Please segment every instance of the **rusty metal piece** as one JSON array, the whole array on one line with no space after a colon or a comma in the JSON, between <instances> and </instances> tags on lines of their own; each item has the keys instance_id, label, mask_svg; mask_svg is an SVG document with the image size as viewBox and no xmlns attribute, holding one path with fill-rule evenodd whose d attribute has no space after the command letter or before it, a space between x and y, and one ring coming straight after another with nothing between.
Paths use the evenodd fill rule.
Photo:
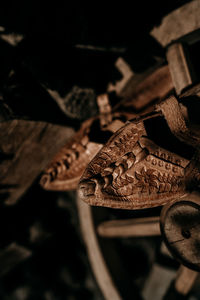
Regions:
<instances>
[{"instance_id":1,"label":"rusty metal piece","mask_svg":"<svg viewBox=\"0 0 200 300\"><path fill-rule=\"evenodd\" d=\"M100 125L102 125L101 120L105 117L99 116L90 119L84 122L80 129L72 139L63 147L61 149L49 164L41 178L40 184L44 189L61 191L74 190L76 189L80 178L84 170L88 164L97 153L102 148L103 144L95 141L96 140L90 140L90 136L89 136L91 129L95 122L100 122ZM102 128L100 126L100 131L110 131L110 135L125 124L120 120L125 118L126 120L134 116L127 113L116 113L111 115L111 122Z\"/></svg>"},{"instance_id":2,"label":"rusty metal piece","mask_svg":"<svg viewBox=\"0 0 200 300\"><path fill-rule=\"evenodd\" d=\"M90 163L86 169L80 181L78 193L79 198L91 205L104 206L113 208L132 209L139 209L163 205L171 201L184 195L187 191L188 185L190 186L194 180L199 180L199 170L196 165L191 146L190 158L176 152L176 146L171 150L167 150L152 140L148 133L151 128L152 124L148 125L147 120L156 120L156 130L160 129L157 143L162 137L162 122L166 122L171 135L169 135L173 140L167 142L173 146L173 143L180 143L180 150L186 149L188 144L194 146L200 142L191 137L180 111L179 105L175 97L170 97L161 104L157 106L157 110L151 114L129 122L124 126L118 130ZM168 139L167 135L164 139Z\"/></svg>"}]
</instances>

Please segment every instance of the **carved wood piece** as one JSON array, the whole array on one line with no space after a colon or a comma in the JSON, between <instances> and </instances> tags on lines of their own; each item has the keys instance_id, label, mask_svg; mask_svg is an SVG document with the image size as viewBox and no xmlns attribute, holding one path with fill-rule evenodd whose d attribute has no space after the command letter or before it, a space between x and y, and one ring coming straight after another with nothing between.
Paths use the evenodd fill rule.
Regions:
<instances>
[{"instance_id":1,"label":"carved wood piece","mask_svg":"<svg viewBox=\"0 0 200 300\"><path fill-rule=\"evenodd\" d=\"M177 100L172 96L157 107L157 112L142 117L126 123L126 125L116 132L108 142L91 162L86 169L80 181L78 193L79 198L91 205L104 206L115 208L130 209L139 209L163 205L173 200L182 196L186 193L188 182L193 182L195 171L198 179L199 169L193 165L190 171L190 160L163 148L159 146L149 138L146 130L144 121L148 119L159 118L164 117L168 123L169 128L176 137L182 141L196 144L197 146L198 142L190 136L181 113ZM173 109L173 115L169 115ZM193 172L191 176L188 175Z\"/></svg>"},{"instance_id":2,"label":"carved wood piece","mask_svg":"<svg viewBox=\"0 0 200 300\"><path fill-rule=\"evenodd\" d=\"M76 189L81 176L83 173L87 165L103 146L101 143L90 140L89 134L92 127L95 122L99 120L101 125L102 117L104 121L104 118L101 114L100 116L92 118L84 122L80 129L70 141L60 149L60 150L49 164L41 178L40 183L43 188L49 190L62 190L60 191L74 190ZM133 117L133 114L123 113L117 113L110 115L111 121L105 127L101 128L102 134L104 134L104 130L113 133L125 124L119 119L122 118L128 119ZM97 135L99 134L97 131Z\"/></svg>"}]
</instances>

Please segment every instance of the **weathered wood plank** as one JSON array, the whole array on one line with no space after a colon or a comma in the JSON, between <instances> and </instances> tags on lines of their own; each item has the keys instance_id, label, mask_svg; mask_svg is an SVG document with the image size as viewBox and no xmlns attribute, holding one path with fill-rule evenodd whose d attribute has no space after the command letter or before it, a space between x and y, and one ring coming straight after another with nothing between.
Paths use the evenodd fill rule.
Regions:
<instances>
[{"instance_id":1,"label":"weathered wood plank","mask_svg":"<svg viewBox=\"0 0 200 300\"><path fill-rule=\"evenodd\" d=\"M121 109L131 107L138 111L149 105L154 101L166 97L169 92L173 90L174 87L168 66L157 66L153 68L149 69L145 72L131 77L126 83L119 95L123 100L116 105L115 109L120 107Z\"/></svg>"},{"instance_id":2,"label":"weathered wood plank","mask_svg":"<svg viewBox=\"0 0 200 300\"><path fill-rule=\"evenodd\" d=\"M5 200L5 204L12 204L16 202L32 184L36 178L52 158L58 151L68 140L72 135L74 131L70 128L51 124L43 122L38 122L22 120L11 120L13 121L3 122L0 125L0 151L2 158L0 162L0 199Z\"/></svg>"},{"instance_id":3,"label":"weathered wood plank","mask_svg":"<svg viewBox=\"0 0 200 300\"><path fill-rule=\"evenodd\" d=\"M193 81L193 73L187 61L184 49L182 44L180 43L175 43L170 46L169 47L166 54L169 66L170 71L174 85L175 88L178 95L180 94L183 89L191 85Z\"/></svg>"},{"instance_id":4,"label":"weathered wood plank","mask_svg":"<svg viewBox=\"0 0 200 300\"><path fill-rule=\"evenodd\" d=\"M151 31L151 35L164 47L183 36L184 36L200 28L200 17L199 19L200 11L200 1L198 0L194 0L182 6L168 15L164 17L160 26L156 27Z\"/></svg>"}]
</instances>

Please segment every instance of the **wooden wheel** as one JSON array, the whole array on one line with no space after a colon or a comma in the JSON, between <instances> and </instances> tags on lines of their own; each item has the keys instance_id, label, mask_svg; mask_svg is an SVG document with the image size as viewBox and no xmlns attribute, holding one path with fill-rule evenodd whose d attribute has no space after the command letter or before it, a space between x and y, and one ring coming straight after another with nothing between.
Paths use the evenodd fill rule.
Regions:
<instances>
[{"instance_id":1,"label":"wooden wheel","mask_svg":"<svg viewBox=\"0 0 200 300\"><path fill-rule=\"evenodd\" d=\"M111 217L112 213L110 209L94 207L89 206L82 201L78 200L77 202L81 227L83 236L87 249L89 258L94 274L105 299L146 299L187 299L187 295L191 292L193 285L197 282L198 272L176 262L167 250L162 241L159 220L159 210L157 216L139 218L138 216L148 212L137 212L137 218L130 218L130 214L127 218L114 220L104 219ZM131 241L131 245L137 245L144 244L151 257L147 259L150 266L148 271L139 284L137 284L137 279L132 281L130 277L130 270L127 271L127 264L123 264L127 259L118 248L118 240L125 241ZM135 276L134 271L139 272L137 263L134 270L134 264L137 260L134 256L136 253L132 247L134 263L130 261L130 267L132 267L132 275ZM149 252L148 243L155 246ZM157 249L158 244L162 246ZM141 261L139 263L143 269ZM141 255L138 259L141 260ZM145 245L144 241L147 241Z\"/></svg>"}]
</instances>

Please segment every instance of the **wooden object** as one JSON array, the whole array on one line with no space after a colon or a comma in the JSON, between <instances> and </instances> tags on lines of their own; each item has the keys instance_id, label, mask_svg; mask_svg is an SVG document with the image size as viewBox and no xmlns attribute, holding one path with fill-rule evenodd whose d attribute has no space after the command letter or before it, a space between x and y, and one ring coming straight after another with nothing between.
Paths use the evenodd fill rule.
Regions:
<instances>
[{"instance_id":1,"label":"wooden object","mask_svg":"<svg viewBox=\"0 0 200 300\"><path fill-rule=\"evenodd\" d=\"M162 22L160 26L156 27L151 31L151 35L164 47L168 47L166 54L174 86L178 95L180 95L183 90L190 87L191 84L196 80L194 71L188 57L186 57L186 53L183 44L187 46L191 45L195 43L200 40L200 23L199 19L200 9L200 0L194 0L184 5L163 18Z\"/></svg>"},{"instance_id":2,"label":"wooden object","mask_svg":"<svg viewBox=\"0 0 200 300\"><path fill-rule=\"evenodd\" d=\"M85 203L79 200L77 200L79 215L80 223L84 240L86 244L89 258L93 271L103 295L106 300L114 299L119 300L123 300L113 281L108 268L105 262L96 234L92 216L91 208Z\"/></svg>"},{"instance_id":3,"label":"wooden object","mask_svg":"<svg viewBox=\"0 0 200 300\"><path fill-rule=\"evenodd\" d=\"M168 66L163 66L159 64L153 67L142 73L135 74L131 69L129 65L120 57L116 62L115 66L122 75L122 79L116 82L116 84L109 84L107 90L109 93L114 91L119 98L123 99L114 106L114 110L121 110L130 108L139 111L143 109L154 101L160 99L164 98L174 88Z\"/></svg>"},{"instance_id":4,"label":"wooden object","mask_svg":"<svg viewBox=\"0 0 200 300\"><path fill-rule=\"evenodd\" d=\"M168 15L164 17L162 21L160 26L156 27L151 31L151 34L164 48L172 42L181 38L185 35L187 39L194 41L196 39L196 35L194 32L194 36L188 35L193 32L200 29L200 21L199 17L200 13L200 0L194 0L180 7L172 12Z\"/></svg>"},{"instance_id":5,"label":"wooden object","mask_svg":"<svg viewBox=\"0 0 200 300\"><path fill-rule=\"evenodd\" d=\"M182 154L176 153L176 147L168 151L159 144L163 133L169 131L169 135L164 137L168 142L176 145L180 150L188 145L197 147L199 144L199 140L192 137L186 125L179 105L175 97L171 97L159 105L155 112L126 123L126 125L117 131L103 148L99 152L90 163L86 169L80 181L78 193L79 198L85 201L90 205L105 206L113 208L132 209L140 209L163 205L185 194L189 184L192 186L194 179L198 185L199 171L195 156L191 153L191 158L192 162ZM159 133L156 143L148 134L153 127ZM165 143L165 147L169 146Z\"/></svg>"},{"instance_id":6,"label":"wooden object","mask_svg":"<svg viewBox=\"0 0 200 300\"><path fill-rule=\"evenodd\" d=\"M130 108L139 111L143 109L154 101L165 98L168 93L173 90L174 87L168 66L162 66L158 65L149 69L143 73L139 74L135 74L129 77L127 75L128 80L124 81L120 91L117 95L122 99L113 109L121 109L121 110Z\"/></svg>"},{"instance_id":7,"label":"wooden object","mask_svg":"<svg viewBox=\"0 0 200 300\"><path fill-rule=\"evenodd\" d=\"M42 122L38 122L22 120L11 120L13 121L2 122L0 125L0 151L1 155L0 172L0 186L1 184L0 198L5 201L6 204L14 204L26 191L49 162L55 154L71 136L73 132L71 128L59 126Z\"/></svg>"},{"instance_id":8,"label":"wooden object","mask_svg":"<svg viewBox=\"0 0 200 300\"><path fill-rule=\"evenodd\" d=\"M103 145L98 139L100 134L101 136L105 135L105 142L108 137L105 133L105 130L108 135L109 130L110 132L110 136L117 130L125 124L119 119L128 119L134 116L127 113L122 113L108 114L110 113L93 118L91 118L83 123L79 131L62 147L49 164L41 178L40 183L43 188L49 190L64 190L64 191L76 189L81 176L88 164L97 153L101 149ZM94 130L93 127L96 128L95 136L91 137L91 131ZM99 127L96 125L99 121ZM106 119L106 115L110 118Z\"/></svg>"},{"instance_id":9,"label":"wooden object","mask_svg":"<svg viewBox=\"0 0 200 300\"><path fill-rule=\"evenodd\" d=\"M188 294L192 288L196 280L198 275L199 275L198 272L192 270L187 268L188 267L182 266L180 267L175 280L175 288L178 293L184 295L184 296Z\"/></svg>"},{"instance_id":10,"label":"wooden object","mask_svg":"<svg viewBox=\"0 0 200 300\"><path fill-rule=\"evenodd\" d=\"M169 66L170 71L174 85L175 88L178 95L180 94L183 89L192 84L192 73L190 69L189 70L189 65L187 61L183 46L181 43L175 43L171 45L170 45L168 49L166 54Z\"/></svg>"},{"instance_id":11,"label":"wooden object","mask_svg":"<svg viewBox=\"0 0 200 300\"><path fill-rule=\"evenodd\" d=\"M175 202L164 207L161 214L161 231L167 246L175 258L176 258L184 265L192 269L200 271L200 239L199 235L200 225L200 198L199 194L194 193L194 194L189 195L180 200Z\"/></svg>"},{"instance_id":12,"label":"wooden object","mask_svg":"<svg viewBox=\"0 0 200 300\"><path fill-rule=\"evenodd\" d=\"M100 224L97 229L99 235L103 237L111 238L122 237L133 237L154 236L159 236L160 232L159 217L149 217L145 218L138 218L123 220L118 220L106 221Z\"/></svg>"},{"instance_id":13,"label":"wooden object","mask_svg":"<svg viewBox=\"0 0 200 300\"><path fill-rule=\"evenodd\" d=\"M145 283L142 291L142 295L144 300L150 300L154 299L158 300L162 300L165 293L172 280L175 278L176 274L175 270L172 270L162 266L156 263L154 263L151 270L149 275ZM171 300L171 297L167 299Z\"/></svg>"}]
</instances>

